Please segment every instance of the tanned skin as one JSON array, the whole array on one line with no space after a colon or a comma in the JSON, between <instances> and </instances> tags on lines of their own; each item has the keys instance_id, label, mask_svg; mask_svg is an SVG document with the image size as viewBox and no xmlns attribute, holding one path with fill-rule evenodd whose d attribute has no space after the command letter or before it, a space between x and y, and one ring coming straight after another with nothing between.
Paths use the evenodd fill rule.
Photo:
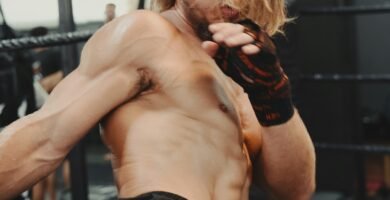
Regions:
<instances>
[{"instance_id":1,"label":"tanned skin","mask_svg":"<svg viewBox=\"0 0 390 200\"><path fill-rule=\"evenodd\" d=\"M268 193L276 199L309 200L315 188L315 157L312 143L305 127L297 112L285 123L268 127L261 126L255 116L247 96L240 87L222 73L212 58L219 46L240 47L248 55L257 53L262 50L252 44L253 39L243 32L244 27L226 21L221 15L220 6L217 0L178 0L174 7L160 15L146 11L140 11L118 18L104 26L89 40L83 51L80 66L62 81L53 91L47 103L39 111L10 125L0 135L0 176L8 182L0 182L0 199L9 199L50 173L59 165L69 151L87 132L93 125L101 121L104 129L103 138L113 154L113 166L120 198L127 198L154 191L170 192L192 200L227 200L248 199L248 187L252 182L265 188Z\"/></svg>"},{"instance_id":2,"label":"tanned skin","mask_svg":"<svg viewBox=\"0 0 390 200\"><path fill-rule=\"evenodd\" d=\"M147 11L138 11L130 15L122 17L107 25L97 32L86 45L83 51L80 66L63 80L53 91L46 104L38 111L10 125L0 135L0 177L9 181L0 183L0 199L9 199L38 181L56 168L75 144L81 139L92 126L102 119L104 123L104 139L113 154L114 173L120 197L132 197L149 191L165 191L177 194L189 199L247 199L249 186L252 178L252 168L250 157L254 158L258 155L261 144L260 127L246 95L241 88L222 73L211 58L201 47L199 41L181 32L165 19L158 15Z\"/></svg>"}]
</instances>

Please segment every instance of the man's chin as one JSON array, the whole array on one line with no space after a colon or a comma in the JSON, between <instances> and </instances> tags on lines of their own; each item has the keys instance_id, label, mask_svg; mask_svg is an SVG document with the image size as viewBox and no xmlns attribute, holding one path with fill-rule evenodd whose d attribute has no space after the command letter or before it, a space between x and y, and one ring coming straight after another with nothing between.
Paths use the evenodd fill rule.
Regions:
<instances>
[{"instance_id":1,"label":"man's chin","mask_svg":"<svg viewBox=\"0 0 390 200\"><path fill-rule=\"evenodd\" d=\"M226 22L232 22L237 21L240 16L240 12L238 10L227 5L223 5L225 6L221 6L220 9L222 17Z\"/></svg>"}]
</instances>

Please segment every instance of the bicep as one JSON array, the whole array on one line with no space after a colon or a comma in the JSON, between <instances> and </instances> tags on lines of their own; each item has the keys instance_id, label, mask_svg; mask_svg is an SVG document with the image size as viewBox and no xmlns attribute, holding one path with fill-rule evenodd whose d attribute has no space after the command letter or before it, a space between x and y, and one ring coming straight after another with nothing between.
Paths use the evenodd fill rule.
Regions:
<instances>
[{"instance_id":1,"label":"bicep","mask_svg":"<svg viewBox=\"0 0 390 200\"><path fill-rule=\"evenodd\" d=\"M60 136L58 137L60 143L63 136L72 136L72 144L105 115L117 106L121 104L135 95L141 90L144 76L140 71L140 66L144 67L149 65L152 59L145 59L144 55L149 54L153 55L157 48L148 41L153 38L157 38L160 42L165 41L165 35L157 37L151 22L156 19L156 15L144 12L137 12L137 13L119 18L96 32L86 44L82 53L81 58L80 66L62 81L53 91L47 102L42 109L54 116L57 120L55 128ZM149 19L147 25L139 22L145 18Z\"/></svg>"},{"instance_id":2,"label":"bicep","mask_svg":"<svg viewBox=\"0 0 390 200\"><path fill-rule=\"evenodd\" d=\"M1 132L0 139L0 176L9 182L0 185L0 199L6 198L7 199L31 185L56 168L64 157L70 150L100 118L126 99L131 95L131 90L132 82L137 79L122 75L121 70L114 68L96 76L92 76L83 73L77 69L64 79L52 93L46 103L41 109L34 113L14 122ZM5 190L9 193L4 194Z\"/></svg>"},{"instance_id":3,"label":"bicep","mask_svg":"<svg viewBox=\"0 0 390 200\"><path fill-rule=\"evenodd\" d=\"M105 115L117 106L133 95L137 92L138 78L125 70L132 70L113 67L98 75L91 75L79 69L77 69L70 74L62 81L58 85L54 90L42 108L40 112L50 117L51 121L51 127L53 135L51 140L60 147L64 148L67 150L79 140L83 137L85 133Z\"/></svg>"},{"instance_id":4,"label":"bicep","mask_svg":"<svg viewBox=\"0 0 390 200\"><path fill-rule=\"evenodd\" d=\"M137 94L140 89L140 84L141 78L137 68L132 57L127 55L134 55L135 48L127 43L133 43L132 39L127 38L126 31L131 32L133 28L126 28L124 33L119 27L121 20L119 20L118 25L106 26L95 33L85 45L82 53L79 67L63 79L54 89L42 109L43 112L52 117L55 121L53 129L58 143L62 144L61 140L65 138L68 143L63 145L66 149L77 141L95 124L105 115L120 104Z\"/></svg>"}]
</instances>

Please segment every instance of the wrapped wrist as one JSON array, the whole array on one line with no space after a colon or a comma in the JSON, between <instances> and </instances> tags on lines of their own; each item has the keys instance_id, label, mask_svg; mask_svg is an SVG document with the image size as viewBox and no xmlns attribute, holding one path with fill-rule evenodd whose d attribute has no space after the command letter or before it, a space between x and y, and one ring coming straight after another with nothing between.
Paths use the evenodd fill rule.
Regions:
<instances>
[{"instance_id":1,"label":"wrapped wrist","mask_svg":"<svg viewBox=\"0 0 390 200\"><path fill-rule=\"evenodd\" d=\"M294 112L294 108L291 96L291 92L290 85L286 85L282 90L274 91L268 91L270 90L261 86L257 87L253 87L249 92L249 97L252 104L257 117L261 125L266 126L271 126L278 125L282 124L286 122L293 116Z\"/></svg>"},{"instance_id":2,"label":"wrapped wrist","mask_svg":"<svg viewBox=\"0 0 390 200\"><path fill-rule=\"evenodd\" d=\"M236 82L242 86L249 97L258 119L263 126L271 126L281 124L286 122L293 116L294 110L291 98L291 88L289 80L282 68L276 52L276 47L271 39L265 32L261 31L261 28L250 20L243 20L238 23L244 26L247 34L254 38L260 48L259 53L252 55L247 55L242 51L240 47L236 48L221 48L216 60L221 69Z\"/></svg>"}]
</instances>

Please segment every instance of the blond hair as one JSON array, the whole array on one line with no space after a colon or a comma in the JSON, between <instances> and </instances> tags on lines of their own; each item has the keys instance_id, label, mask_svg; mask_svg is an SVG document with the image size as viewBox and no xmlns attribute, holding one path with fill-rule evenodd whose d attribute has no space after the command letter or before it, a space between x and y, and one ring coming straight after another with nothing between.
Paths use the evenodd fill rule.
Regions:
<instances>
[{"instance_id":1,"label":"blond hair","mask_svg":"<svg viewBox=\"0 0 390 200\"><path fill-rule=\"evenodd\" d=\"M285 23L289 21L286 14L286 8L284 0L250 0L240 1L244 3L239 4L241 5L236 5L233 0L221 0L223 4L225 4L239 10L242 18L249 18L262 27L262 29L272 36L276 33L284 33L282 28ZM162 12L171 8L176 4L176 0L152 0L152 9L159 12Z\"/></svg>"}]
</instances>

